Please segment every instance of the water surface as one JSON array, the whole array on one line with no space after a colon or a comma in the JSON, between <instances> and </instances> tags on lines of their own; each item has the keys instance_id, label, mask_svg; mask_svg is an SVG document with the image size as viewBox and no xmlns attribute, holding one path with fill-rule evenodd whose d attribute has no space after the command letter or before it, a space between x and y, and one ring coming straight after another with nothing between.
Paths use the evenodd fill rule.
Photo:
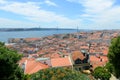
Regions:
<instances>
[{"instance_id":1,"label":"water surface","mask_svg":"<svg viewBox=\"0 0 120 80\"><path fill-rule=\"evenodd\" d=\"M43 30L39 31L13 31L9 32L11 31L7 32L0 32L0 41L3 42L8 42L8 39L11 38L32 38L33 37L34 38L39 37L50 36L48 35L58 34L71 33L73 33L77 31L75 30Z\"/></svg>"}]
</instances>

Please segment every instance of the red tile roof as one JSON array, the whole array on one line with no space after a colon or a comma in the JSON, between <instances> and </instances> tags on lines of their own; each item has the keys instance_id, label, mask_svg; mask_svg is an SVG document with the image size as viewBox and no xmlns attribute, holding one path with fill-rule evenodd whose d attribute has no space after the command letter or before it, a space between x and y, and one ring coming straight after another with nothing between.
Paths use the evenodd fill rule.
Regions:
<instances>
[{"instance_id":1,"label":"red tile roof","mask_svg":"<svg viewBox=\"0 0 120 80\"><path fill-rule=\"evenodd\" d=\"M106 55L108 54L108 48L107 50L103 50L103 54Z\"/></svg>"},{"instance_id":2,"label":"red tile roof","mask_svg":"<svg viewBox=\"0 0 120 80\"><path fill-rule=\"evenodd\" d=\"M79 59L83 60L85 58L83 54L79 51L74 51L72 55L72 58L74 61L79 58Z\"/></svg>"},{"instance_id":3,"label":"red tile roof","mask_svg":"<svg viewBox=\"0 0 120 80\"><path fill-rule=\"evenodd\" d=\"M99 66L104 66L108 61L108 60L107 56L100 56L100 58L99 58L95 56L90 56L90 63L92 64L93 68L94 69Z\"/></svg>"},{"instance_id":4,"label":"red tile roof","mask_svg":"<svg viewBox=\"0 0 120 80\"><path fill-rule=\"evenodd\" d=\"M26 38L23 40L29 41L27 42L32 41L36 41L41 39L39 38Z\"/></svg>"},{"instance_id":5,"label":"red tile roof","mask_svg":"<svg viewBox=\"0 0 120 80\"><path fill-rule=\"evenodd\" d=\"M24 58L18 63L23 64L21 63L26 63L25 68L25 72L24 70L25 74L32 74L39 71L39 70L48 68L49 66L35 60L36 59L28 58Z\"/></svg>"},{"instance_id":6,"label":"red tile roof","mask_svg":"<svg viewBox=\"0 0 120 80\"><path fill-rule=\"evenodd\" d=\"M52 53L50 57L53 58L60 58L60 54L57 53L53 53L53 55Z\"/></svg>"},{"instance_id":7,"label":"red tile roof","mask_svg":"<svg viewBox=\"0 0 120 80\"><path fill-rule=\"evenodd\" d=\"M72 66L72 61L71 63L70 57L65 57L63 58L57 58L51 59L51 63L52 67L61 67L68 66Z\"/></svg>"}]
</instances>

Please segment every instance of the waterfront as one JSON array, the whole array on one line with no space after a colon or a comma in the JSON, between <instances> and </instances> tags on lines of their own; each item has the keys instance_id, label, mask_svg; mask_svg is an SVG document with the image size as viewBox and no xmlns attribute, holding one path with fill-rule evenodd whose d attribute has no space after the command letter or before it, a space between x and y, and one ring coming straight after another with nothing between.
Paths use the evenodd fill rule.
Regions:
<instances>
[{"instance_id":1,"label":"waterfront","mask_svg":"<svg viewBox=\"0 0 120 80\"><path fill-rule=\"evenodd\" d=\"M5 42L7 42L9 38L31 38L42 37L51 35L56 34L60 34L69 33L73 33L77 31L75 30L43 30L41 31L18 31L4 32L0 32L0 41Z\"/></svg>"}]
</instances>

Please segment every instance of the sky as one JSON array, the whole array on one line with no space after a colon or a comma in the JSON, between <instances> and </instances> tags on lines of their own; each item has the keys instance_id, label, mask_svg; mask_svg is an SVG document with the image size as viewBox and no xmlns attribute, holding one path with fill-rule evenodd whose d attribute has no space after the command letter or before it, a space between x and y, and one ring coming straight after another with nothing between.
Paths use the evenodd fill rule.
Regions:
<instances>
[{"instance_id":1,"label":"sky","mask_svg":"<svg viewBox=\"0 0 120 80\"><path fill-rule=\"evenodd\" d=\"M120 29L120 0L0 0L0 28L35 28L39 27L44 28L57 28L55 27L62 28L72 28L76 29L77 27L80 29Z\"/></svg>"}]
</instances>

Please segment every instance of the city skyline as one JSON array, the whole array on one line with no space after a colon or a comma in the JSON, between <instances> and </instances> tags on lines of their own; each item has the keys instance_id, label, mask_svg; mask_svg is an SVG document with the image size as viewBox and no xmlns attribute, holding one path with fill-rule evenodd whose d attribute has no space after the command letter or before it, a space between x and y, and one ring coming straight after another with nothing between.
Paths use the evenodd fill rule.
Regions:
<instances>
[{"instance_id":1,"label":"city skyline","mask_svg":"<svg viewBox=\"0 0 120 80\"><path fill-rule=\"evenodd\" d=\"M120 1L118 0L0 0L0 28L29 28L33 27L50 28L57 28L55 27L64 28L76 28L78 27L80 29L120 29L120 15L119 17L120 11Z\"/></svg>"}]
</instances>

